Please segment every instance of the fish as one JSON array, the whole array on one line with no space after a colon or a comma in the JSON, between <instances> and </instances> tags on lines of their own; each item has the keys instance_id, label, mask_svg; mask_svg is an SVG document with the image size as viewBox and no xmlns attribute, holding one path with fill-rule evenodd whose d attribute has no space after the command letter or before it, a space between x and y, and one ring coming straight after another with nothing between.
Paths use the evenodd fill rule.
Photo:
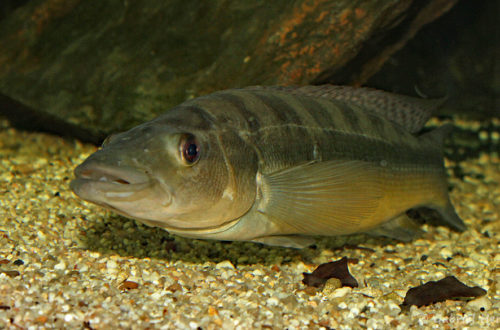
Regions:
<instances>
[{"instance_id":1,"label":"fish","mask_svg":"<svg viewBox=\"0 0 500 330\"><path fill-rule=\"evenodd\" d=\"M126 131L109 136L100 148L74 170L75 178L69 185L78 197L150 226L160 227L175 235L191 238L233 241L248 241L279 246L301 248L312 245L316 236L333 236L360 233L385 236L409 242L421 232L417 223L408 216L408 211L423 208L432 210L438 214L438 222L460 232L467 228L456 213L449 197L446 171L443 162L443 140L451 128L447 125L422 133L423 127L441 101L416 98L364 87L323 85L318 86L254 86L224 90L185 101L152 120Z\"/></svg>"}]
</instances>

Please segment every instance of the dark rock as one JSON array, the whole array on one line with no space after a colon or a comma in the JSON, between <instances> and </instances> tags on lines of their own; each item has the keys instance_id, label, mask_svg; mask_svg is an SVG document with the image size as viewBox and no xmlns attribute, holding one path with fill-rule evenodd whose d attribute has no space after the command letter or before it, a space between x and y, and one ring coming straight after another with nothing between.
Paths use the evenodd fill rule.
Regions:
<instances>
[{"instance_id":1,"label":"dark rock","mask_svg":"<svg viewBox=\"0 0 500 330\"><path fill-rule=\"evenodd\" d=\"M400 52L394 53L379 71L366 82L368 86L416 96L416 89L422 93L431 97L447 96L448 101L440 112L445 115L460 113L476 119L486 119L492 116L500 116L500 28L497 22L500 11L500 0L476 1L460 0L456 6L445 15L423 28Z\"/></svg>"},{"instance_id":2,"label":"dark rock","mask_svg":"<svg viewBox=\"0 0 500 330\"><path fill-rule=\"evenodd\" d=\"M29 0L4 0L0 1L0 20L1 20L9 15L16 9L26 4Z\"/></svg>"},{"instance_id":3,"label":"dark rock","mask_svg":"<svg viewBox=\"0 0 500 330\"><path fill-rule=\"evenodd\" d=\"M147 120L191 97L226 88L259 84L305 84L323 79L349 63L354 63L359 70L350 75L348 80L357 83L364 81L378 69L392 53L403 46L422 26L436 18L453 6L455 0L398 1L368 0L353 2L349 0L329 1L322 0L289 2L285 0L269 2L241 1L211 1L179 0L142 2L113 0L97 3L78 0L29 1L0 20L0 93L42 114L46 121L60 121L85 128L75 133L93 136L88 141L99 141L103 133L126 129ZM56 131L68 132L68 126L54 125ZM21 112L10 111L11 117ZM0 114L4 113L4 107L0 105Z\"/></svg>"}]
</instances>

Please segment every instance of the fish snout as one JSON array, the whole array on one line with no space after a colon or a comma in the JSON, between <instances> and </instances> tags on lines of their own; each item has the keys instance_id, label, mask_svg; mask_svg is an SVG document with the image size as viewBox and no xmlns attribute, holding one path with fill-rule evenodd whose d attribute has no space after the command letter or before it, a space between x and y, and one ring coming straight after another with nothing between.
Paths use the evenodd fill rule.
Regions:
<instances>
[{"instance_id":1,"label":"fish snout","mask_svg":"<svg viewBox=\"0 0 500 330\"><path fill-rule=\"evenodd\" d=\"M87 160L74 170L75 178L70 184L70 187L74 193L83 199L100 204L109 202L115 200L129 201L141 198L143 194L147 194L153 183L150 177L145 172L133 167L106 165L96 162Z\"/></svg>"}]
</instances>

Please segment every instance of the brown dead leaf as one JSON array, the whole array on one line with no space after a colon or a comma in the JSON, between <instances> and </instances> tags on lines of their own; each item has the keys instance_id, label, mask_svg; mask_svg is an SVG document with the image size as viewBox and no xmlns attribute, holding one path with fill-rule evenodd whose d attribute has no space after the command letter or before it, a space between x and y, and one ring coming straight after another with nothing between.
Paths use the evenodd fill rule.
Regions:
<instances>
[{"instance_id":1,"label":"brown dead leaf","mask_svg":"<svg viewBox=\"0 0 500 330\"><path fill-rule=\"evenodd\" d=\"M358 287L358 283L356 279L349 273L348 266L348 258L344 257L337 261L327 263L319 265L312 273L303 273L304 278L302 282L308 286L319 287L325 284L326 281L331 278L338 278L341 282L342 286Z\"/></svg>"},{"instance_id":2,"label":"brown dead leaf","mask_svg":"<svg viewBox=\"0 0 500 330\"><path fill-rule=\"evenodd\" d=\"M430 281L422 285L415 287L409 289L406 295L402 305L407 306L415 305L418 307L444 301L446 300L464 297L478 297L486 294L487 291L477 286L473 287L467 286L458 280L453 276L449 276L438 281Z\"/></svg>"}]
</instances>

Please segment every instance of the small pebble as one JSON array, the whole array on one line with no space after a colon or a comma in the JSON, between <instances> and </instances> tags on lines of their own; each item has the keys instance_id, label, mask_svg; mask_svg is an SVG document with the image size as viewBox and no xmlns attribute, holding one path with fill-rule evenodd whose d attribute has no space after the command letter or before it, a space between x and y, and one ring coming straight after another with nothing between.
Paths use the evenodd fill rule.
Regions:
<instances>
[{"instance_id":1,"label":"small pebble","mask_svg":"<svg viewBox=\"0 0 500 330\"><path fill-rule=\"evenodd\" d=\"M266 304L270 306L276 306L280 304L280 303L279 299L275 297L272 297L267 299Z\"/></svg>"},{"instance_id":2,"label":"small pebble","mask_svg":"<svg viewBox=\"0 0 500 330\"><path fill-rule=\"evenodd\" d=\"M118 268L118 263L117 265L116 261L112 260L108 260L106 263L106 267L110 270L113 270Z\"/></svg>"},{"instance_id":3,"label":"small pebble","mask_svg":"<svg viewBox=\"0 0 500 330\"><path fill-rule=\"evenodd\" d=\"M65 270L67 266L65 262L63 261L61 261L55 265L54 268L54 269L59 270Z\"/></svg>"},{"instance_id":4,"label":"small pebble","mask_svg":"<svg viewBox=\"0 0 500 330\"><path fill-rule=\"evenodd\" d=\"M46 323L48 321L48 317L44 315L40 315L42 316L38 316L35 320L36 323Z\"/></svg>"},{"instance_id":5,"label":"small pebble","mask_svg":"<svg viewBox=\"0 0 500 330\"><path fill-rule=\"evenodd\" d=\"M226 268L235 269L234 265L228 260L224 260L224 261L217 263L215 268L218 269L224 269Z\"/></svg>"},{"instance_id":6,"label":"small pebble","mask_svg":"<svg viewBox=\"0 0 500 330\"><path fill-rule=\"evenodd\" d=\"M487 296L483 296L476 299L474 299L468 302L467 305L469 307L475 311L487 311L491 309L492 304L488 298Z\"/></svg>"},{"instance_id":7,"label":"small pebble","mask_svg":"<svg viewBox=\"0 0 500 330\"><path fill-rule=\"evenodd\" d=\"M10 277L15 277L20 275L20 272L15 270L0 270L0 274L1 273L5 274Z\"/></svg>"},{"instance_id":8,"label":"small pebble","mask_svg":"<svg viewBox=\"0 0 500 330\"><path fill-rule=\"evenodd\" d=\"M140 286L139 285L138 283L133 281L127 281L129 280L125 281L120 285L120 290L127 290L136 289Z\"/></svg>"},{"instance_id":9,"label":"small pebble","mask_svg":"<svg viewBox=\"0 0 500 330\"><path fill-rule=\"evenodd\" d=\"M182 286L178 283L177 282L173 284L166 288L168 289L165 290L169 291L174 292L182 290Z\"/></svg>"},{"instance_id":10,"label":"small pebble","mask_svg":"<svg viewBox=\"0 0 500 330\"><path fill-rule=\"evenodd\" d=\"M453 253L448 247L445 247L439 250L441 251L439 252L442 258L443 257L445 259L450 257L454 254Z\"/></svg>"},{"instance_id":11,"label":"small pebble","mask_svg":"<svg viewBox=\"0 0 500 330\"><path fill-rule=\"evenodd\" d=\"M327 280L322 290L323 294L327 295L331 295L334 291L342 287L342 282L337 278L331 278Z\"/></svg>"},{"instance_id":12,"label":"small pebble","mask_svg":"<svg viewBox=\"0 0 500 330\"><path fill-rule=\"evenodd\" d=\"M350 287L342 287L332 292L332 293L327 297L331 299L334 298L340 298L345 296L352 291L352 288Z\"/></svg>"}]
</instances>

